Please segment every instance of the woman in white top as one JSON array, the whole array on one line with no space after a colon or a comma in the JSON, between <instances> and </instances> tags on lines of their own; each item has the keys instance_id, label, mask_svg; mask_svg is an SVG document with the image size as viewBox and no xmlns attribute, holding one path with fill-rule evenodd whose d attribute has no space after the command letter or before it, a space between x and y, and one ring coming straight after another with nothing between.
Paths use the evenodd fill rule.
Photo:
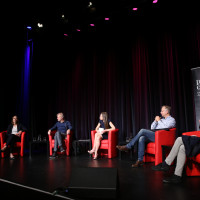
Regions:
<instances>
[{"instance_id":1,"label":"woman in white top","mask_svg":"<svg viewBox=\"0 0 200 200\"><path fill-rule=\"evenodd\" d=\"M20 122L19 124L18 118L17 116L13 116L12 119L11 123L8 127L6 135L6 142L5 146L1 149L1 151L5 151L8 147L10 144L10 159L14 159L13 152L13 150L15 142L20 141L21 138L20 137L22 132L27 130Z\"/></svg>"}]
</instances>

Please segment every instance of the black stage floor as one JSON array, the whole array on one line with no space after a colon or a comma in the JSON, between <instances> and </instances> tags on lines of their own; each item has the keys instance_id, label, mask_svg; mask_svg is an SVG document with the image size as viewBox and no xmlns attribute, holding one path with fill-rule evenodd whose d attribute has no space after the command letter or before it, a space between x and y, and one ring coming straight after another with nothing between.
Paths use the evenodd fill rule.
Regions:
<instances>
[{"instance_id":1,"label":"black stage floor","mask_svg":"<svg viewBox=\"0 0 200 200\"><path fill-rule=\"evenodd\" d=\"M64 193L60 192L56 195L52 195L56 189L67 188L70 182L70 178L73 168L117 168L118 172L118 181L119 183L117 199L119 200L124 199L141 199L170 200L174 199L178 200L193 199L199 199L200 195L200 177L184 177L182 184L174 185L164 184L162 180L164 176L169 176L173 171L173 166L170 173L156 172L150 169L153 163L145 164L143 167L136 169L131 168L131 163L133 163L128 155L124 155L120 161L118 158L111 159L101 158L97 160L94 160L88 155L84 153L77 156L65 157L66 156L53 160L49 160L47 156L43 154L41 155L34 155L30 159L27 155L23 158L17 158L14 160L9 160L9 158L0 159L0 195L5 197L5 199L10 199L14 196L20 199L25 199L35 197L39 199L68 199L68 196Z\"/></svg>"}]
</instances>

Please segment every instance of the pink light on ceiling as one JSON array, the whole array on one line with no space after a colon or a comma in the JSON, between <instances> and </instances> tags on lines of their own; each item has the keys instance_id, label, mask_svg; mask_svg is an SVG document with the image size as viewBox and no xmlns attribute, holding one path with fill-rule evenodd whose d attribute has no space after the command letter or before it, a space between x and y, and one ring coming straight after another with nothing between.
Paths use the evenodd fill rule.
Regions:
<instances>
[{"instance_id":1,"label":"pink light on ceiling","mask_svg":"<svg viewBox=\"0 0 200 200\"><path fill-rule=\"evenodd\" d=\"M90 24L90 26L94 27L95 25L94 24Z\"/></svg>"},{"instance_id":2,"label":"pink light on ceiling","mask_svg":"<svg viewBox=\"0 0 200 200\"><path fill-rule=\"evenodd\" d=\"M111 19L107 17L106 16L105 20L108 21Z\"/></svg>"},{"instance_id":3,"label":"pink light on ceiling","mask_svg":"<svg viewBox=\"0 0 200 200\"><path fill-rule=\"evenodd\" d=\"M78 32L82 31L80 29L76 29L77 33Z\"/></svg>"},{"instance_id":4,"label":"pink light on ceiling","mask_svg":"<svg viewBox=\"0 0 200 200\"><path fill-rule=\"evenodd\" d=\"M153 2L154 4L158 2L158 0L153 0L152 4Z\"/></svg>"},{"instance_id":5,"label":"pink light on ceiling","mask_svg":"<svg viewBox=\"0 0 200 200\"><path fill-rule=\"evenodd\" d=\"M69 34L65 34L63 35L67 37L68 35Z\"/></svg>"},{"instance_id":6,"label":"pink light on ceiling","mask_svg":"<svg viewBox=\"0 0 200 200\"><path fill-rule=\"evenodd\" d=\"M136 11L138 10L138 8L134 8L131 10Z\"/></svg>"}]
</instances>

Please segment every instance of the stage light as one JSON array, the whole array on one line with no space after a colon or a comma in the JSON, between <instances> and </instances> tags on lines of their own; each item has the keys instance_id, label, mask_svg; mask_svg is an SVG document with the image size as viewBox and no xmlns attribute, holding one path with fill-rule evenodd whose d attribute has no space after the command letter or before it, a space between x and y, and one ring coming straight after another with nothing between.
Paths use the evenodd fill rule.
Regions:
<instances>
[{"instance_id":1,"label":"stage light","mask_svg":"<svg viewBox=\"0 0 200 200\"><path fill-rule=\"evenodd\" d=\"M138 10L138 8L134 8L131 10L136 11Z\"/></svg>"},{"instance_id":2,"label":"stage light","mask_svg":"<svg viewBox=\"0 0 200 200\"><path fill-rule=\"evenodd\" d=\"M153 0L152 4L153 2L154 4L158 2L158 0Z\"/></svg>"},{"instance_id":3,"label":"stage light","mask_svg":"<svg viewBox=\"0 0 200 200\"><path fill-rule=\"evenodd\" d=\"M94 27L96 25L94 24L90 24L91 27Z\"/></svg>"},{"instance_id":4,"label":"stage light","mask_svg":"<svg viewBox=\"0 0 200 200\"><path fill-rule=\"evenodd\" d=\"M33 28L31 26L27 26L27 29L31 30Z\"/></svg>"},{"instance_id":5,"label":"stage light","mask_svg":"<svg viewBox=\"0 0 200 200\"><path fill-rule=\"evenodd\" d=\"M39 23L37 24L39 28L42 28L43 26L43 24Z\"/></svg>"},{"instance_id":6,"label":"stage light","mask_svg":"<svg viewBox=\"0 0 200 200\"><path fill-rule=\"evenodd\" d=\"M110 20L107 16L105 19L105 21L109 21Z\"/></svg>"},{"instance_id":7,"label":"stage light","mask_svg":"<svg viewBox=\"0 0 200 200\"><path fill-rule=\"evenodd\" d=\"M64 14L63 13L62 18L65 18Z\"/></svg>"},{"instance_id":8,"label":"stage light","mask_svg":"<svg viewBox=\"0 0 200 200\"><path fill-rule=\"evenodd\" d=\"M68 37L68 34L64 34L64 36Z\"/></svg>"},{"instance_id":9,"label":"stage light","mask_svg":"<svg viewBox=\"0 0 200 200\"><path fill-rule=\"evenodd\" d=\"M92 7L92 2L89 2L88 7Z\"/></svg>"},{"instance_id":10,"label":"stage light","mask_svg":"<svg viewBox=\"0 0 200 200\"><path fill-rule=\"evenodd\" d=\"M77 33L78 32L82 31L80 29L76 29Z\"/></svg>"}]
</instances>

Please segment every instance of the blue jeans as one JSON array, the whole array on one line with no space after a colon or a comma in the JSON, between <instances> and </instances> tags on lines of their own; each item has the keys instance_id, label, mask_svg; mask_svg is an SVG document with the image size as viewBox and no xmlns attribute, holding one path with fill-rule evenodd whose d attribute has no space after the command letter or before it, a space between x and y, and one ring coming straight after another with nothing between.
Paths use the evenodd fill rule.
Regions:
<instances>
[{"instance_id":1,"label":"blue jeans","mask_svg":"<svg viewBox=\"0 0 200 200\"><path fill-rule=\"evenodd\" d=\"M145 153L145 143L149 141L154 142L155 142L155 133L152 131L145 129L141 129L137 135L125 146L129 149L130 149L134 146L137 141L139 140L138 147L138 159L139 161L143 161L144 151Z\"/></svg>"}]
</instances>

